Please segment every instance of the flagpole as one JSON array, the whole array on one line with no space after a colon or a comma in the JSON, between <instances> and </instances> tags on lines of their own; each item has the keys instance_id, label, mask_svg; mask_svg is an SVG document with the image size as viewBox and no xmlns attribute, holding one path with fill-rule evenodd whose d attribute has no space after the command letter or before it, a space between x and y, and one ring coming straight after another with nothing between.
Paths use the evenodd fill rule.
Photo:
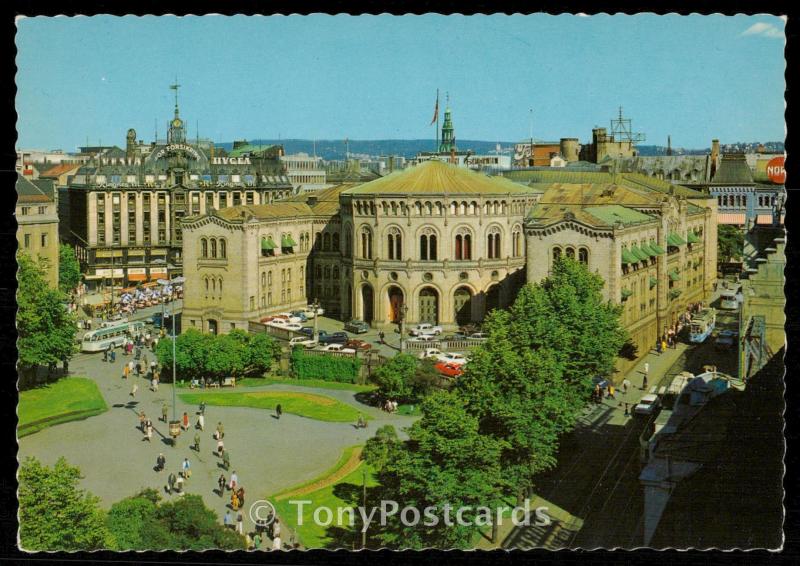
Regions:
<instances>
[{"instance_id":1,"label":"flagpole","mask_svg":"<svg viewBox=\"0 0 800 566\"><path fill-rule=\"evenodd\" d=\"M438 138L439 130L439 111L438 113L439 105L439 89L437 88L436 111L436 125L435 140L435 144L434 153L438 152L439 148L439 136Z\"/></svg>"}]
</instances>

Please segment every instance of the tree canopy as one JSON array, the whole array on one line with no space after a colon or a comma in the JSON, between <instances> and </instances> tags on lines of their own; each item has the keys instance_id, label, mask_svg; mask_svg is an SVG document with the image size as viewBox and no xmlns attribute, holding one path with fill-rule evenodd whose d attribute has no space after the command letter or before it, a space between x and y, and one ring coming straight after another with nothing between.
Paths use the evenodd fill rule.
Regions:
<instances>
[{"instance_id":1,"label":"tree canopy","mask_svg":"<svg viewBox=\"0 0 800 566\"><path fill-rule=\"evenodd\" d=\"M68 293L74 290L81 280L81 276L80 265L76 257L74 250L69 245L61 244L59 250L59 288L63 293Z\"/></svg>"},{"instance_id":2,"label":"tree canopy","mask_svg":"<svg viewBox=\"0 0 800 566\"><path fill-rule=\"evenodd\" d=\"M28 458L21 465L19 471L19 513L21 546L27 550L63 550L68 551L101 549L109 546L109 534L105 524L105 517L98 505L98 498L78 488L78 483L81 477L79 469L68 464L64 458L60 458L51 469L33 458Z\"/></svg>"},{"instance_id":3,"label":"tree canopy","mask_svg":"<svg viewBox=\"0 0 800 566\"><path fill-rule=\"evenodd\" d=\"M730 262L737 258L741 258L743 254L744 239L744 235L741 229L736 226L723 224L718 224L718 256L720 260Z\"/></svg>"},{"instance_id":4,"label":"tree canopy","mask_svg":"<svg viewBox=\"0 0 800 566\"><path fill-rule=\"evenodd\" d=\"M75 317L65 308L63 293L48 286L45 277L44 265L42 261L35 261L27 254L20 252L17 256L18 263L17 322L19 363L22 369L30 370L42 365L52 365L69 360L75 351Z\"/></svg>"}]
</instances>

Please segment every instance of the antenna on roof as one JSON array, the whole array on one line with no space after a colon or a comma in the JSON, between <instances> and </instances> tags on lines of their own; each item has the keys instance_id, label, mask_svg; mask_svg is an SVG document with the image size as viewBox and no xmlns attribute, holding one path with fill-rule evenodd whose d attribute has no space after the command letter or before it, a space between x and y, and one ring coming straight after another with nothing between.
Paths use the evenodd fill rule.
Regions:
<instances>
[{"instance_id":1,"label":"antenna on roof","mask_svg":"<svg viewBox=\"0 0 800 566\"><path fill-rule=\"evenodd\" d=\"M199 137L199 120L196 120L196 145L200 146L199 145L200 138Z\"/></svg>"},{"instance_id":2,"label":"antenna on roof","mask_svg":"<svg viewBox=\"0 0 800 566\"><path fill-rule=\"evenodd\" d=\"M154 143L158 144L158 131L157 124L158 120L156 117L154 120L155 126Z\"/></svg>"}]
</instances>

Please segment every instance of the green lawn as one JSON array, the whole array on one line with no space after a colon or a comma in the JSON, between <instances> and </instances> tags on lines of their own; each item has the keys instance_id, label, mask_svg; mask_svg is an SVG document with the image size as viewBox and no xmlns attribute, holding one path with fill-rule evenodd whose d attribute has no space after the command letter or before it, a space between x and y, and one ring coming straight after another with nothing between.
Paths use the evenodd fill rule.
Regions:
<instances>
[{"instance_id":1,"label":"green lawn","mask_svg":"<svg viewBox=\"0 0 800 566\"><path fill-rule=\"evenodd\" d=\"M190 404L198 404L204 400L208 405L237 406L265 409L274 409L277 404L281 404L283 412L324 421L337 422L354 422L358 419L359 411L355 408L330 397L316 394L296 392L270 391L251 392L231 390L233 391L219 391L196 393L181 393L180 396L183 401Z\"/></svg>"},{"instance_id":2,"label":"green lawn","mask_svg":"<svg viewBox=\"0 0 800 566\"><path fill-rule=\"evenodd\" d=\"M352 507L352 503L345 501L333 494L339 485L360 492L362 487L364 463L338 482L334 484L300 496L277 500L270 498L275 506L278 515L290 530L294 532L302 545L307 548L325 548L334 542L329 535L328 528L314 523L314 510L319 507L326 507L334 511L333 526L338 524L337 510ZM335 545L347 548L352 548L353 542L360 541L360 533L346 535L343 540L338 541ZM303 506L302 525L298 525L298 505L288 503L297 500L312 501ZM372 487L376 485L372 470L367 466L367 486ZM345 512L342 517L346 519L350 516ZM355 515L358 524L358 511ZM342 527L347 529L347 522Z\"/></svg>"},{"instance_id":3,"label":"green lawn","mask_svg":"<svg viewBox=\"0 0 800 566\"><path fill-rule=\"evenodd\" d=\"M80 377L68 377L42 387L20 392L18 411L19 418L18 433L20 437L31 434L49 426L75 420L82 419L102 413L108 408L95 382L89 379Z\"/></svg>"},{"instance_id":4,"label":"green lawn","mask_svg":"<svg viewBox=\"0 0 800 566\"><path fill-rule=\"evenodd\" d=\"M327 381L316 379L304 379L282 378L269 377L265 378L245 378L241 380L237 380L237 386L252 387L280 384L326 389L337 390L346 390L358 392L370 391L376 389L377 385L361 385L349 383Z\"/></svg>"}]
</instances>

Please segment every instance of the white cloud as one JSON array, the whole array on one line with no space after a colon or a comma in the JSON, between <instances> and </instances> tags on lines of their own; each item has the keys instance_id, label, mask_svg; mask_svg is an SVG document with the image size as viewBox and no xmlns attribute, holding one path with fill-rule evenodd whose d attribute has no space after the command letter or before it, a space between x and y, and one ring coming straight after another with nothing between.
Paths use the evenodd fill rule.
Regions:
<instances>
[{"instance_id":1,"label":"white cloud","mask_svg":"<svg viewBox=\"0 0 800 566\"><path fill-rule=\"evenodd\" d=\"M772 38L784 39L785 37L784 32L773 24L762 22L758 22L751 26L741 34L742 36L757 35Z\"/></svg>"}]
</instances>

